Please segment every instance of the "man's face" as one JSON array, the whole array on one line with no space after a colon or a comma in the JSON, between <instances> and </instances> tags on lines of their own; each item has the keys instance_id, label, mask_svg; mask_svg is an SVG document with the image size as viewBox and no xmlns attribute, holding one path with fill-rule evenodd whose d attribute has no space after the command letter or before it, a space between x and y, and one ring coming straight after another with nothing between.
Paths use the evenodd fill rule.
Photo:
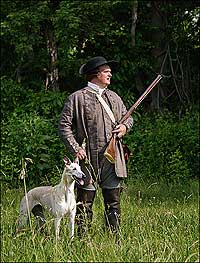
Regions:
<instances>
[{"instance_id":1,"label":"man's face","mask_svg":"<svg viewBox=\"0 0 200 263\"><path fill-rule=\"evenodd\" d=\"M97 77L99 81L102 85L102 86L106 86L105 87L110 84L110 80L112 76L111 72L111 68L107 65L104 65L99 67L99 71L97 75Z\"/></svg>"}]
</instances>

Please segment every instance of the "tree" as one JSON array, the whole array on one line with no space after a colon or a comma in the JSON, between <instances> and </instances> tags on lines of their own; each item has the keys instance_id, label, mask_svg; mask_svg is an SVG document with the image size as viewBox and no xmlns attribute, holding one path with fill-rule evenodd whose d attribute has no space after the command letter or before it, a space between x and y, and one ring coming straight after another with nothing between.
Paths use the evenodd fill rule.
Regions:
<instances>
[{"instance_id":1,"label":"tree","mask_svg":"<svg viewBox=\"0 0 200 263\"><path fill-rule=\"evenodd\" d=\"M41 86L42 82L45 83L47 89L54 90L58 90L57 42L54 36L53 23L52 23L55 13L55 11L58 7L60 1L53 0L49 1L36 1L23 2L15 0L17 1L9 1L1 2L1 10L3 10L2 23L1 22L2 30L2 37L3 41L2 50L2 55L4 63L1 74L9 74L19 82L21 82L35 89L37 86ZM11 72L5 72L9 68ZM6 8L11 5L13 8Z\"/></svg>"},{"instance_id":2,"label":"tree","mask_svg":"<svg viewBox=\"0 0 200 263\"><path fill-rule=\"evenodd\" d=\"M50 90L66 90L72 92L82 85L83 81L78 74L79 66L92 56L102 55L109 59L115 59L120 61L118 71L113 77L113 89L123 96L127 106L131 105L135 99L155 77L156 73L163 69L163 73L173 76L169 79L164 80L153 90L146 101L147 109L154 110L161 110L166 107L170 109L182 108L197 103L198 97L199 65L198 53L199 48L198 31L199 7L194 1L185 1L181 3L174 1L159 0L153 1L124 1L116 0L103 2L99 1L44 0L30 1L9 0L1 2L2 42L1 49L2 58L1 75L14 77L23 85L35 90L41 90L41 87Z\"/></svg>"},{"instance_id":3,"label":"tree","mask_svg":"<svg viewBox=\"0 0 200 263\"><path fill-rule=\"evenodd\" d=\"M59 83L58 64L58 57L57 42L56 40L54 27L52 22L55 16L56 11L59 7L61 0L50 0L49 6L49 10L51 13L50 17L47 20L45 24L44 34L46 39L47 44L47 48L49 55L49 63L48 68L46 71L46 78L45 85L47 90L52 90L54 91L59 89Z\"/></svg>"},{"instance_id":4,"label":"tree","mask_svg":"<svg viewBox=\"0 0 200 263\"><path fill-rule=\"evenodd\" d=\"M198 67L195 65L191 66L191 61L195 52L198 58L198 41L197 34L198 30L197 25L199 17L198 12L199 8L194 2L188 1L184 1L180 6L180 3L172 1L158 0L160 1L151 1L139 2L139 20L137 26L137 32L139 32L142 26L141 37L145 43L146 53L150 54L149 62L152 64L148 67L139 68L136 77L137 88L141 93L143 90L144 84L149 77L151 71L156 73L161 72L164 74L171 75L171 78L166 81L161 82L151 93L148 97L147 104L149 110L160 110L167 105L171 105L175 108L179 107L180 109L189 106L192 102L192 94L196 93L199 76L198 70L199 62L197 62ZM196 71L195 81L192 80L191 70ZM148 25L144 28L144 24ZM170 103L168 104L169 99L170 99Z\"/></svg>"}]
</instances>

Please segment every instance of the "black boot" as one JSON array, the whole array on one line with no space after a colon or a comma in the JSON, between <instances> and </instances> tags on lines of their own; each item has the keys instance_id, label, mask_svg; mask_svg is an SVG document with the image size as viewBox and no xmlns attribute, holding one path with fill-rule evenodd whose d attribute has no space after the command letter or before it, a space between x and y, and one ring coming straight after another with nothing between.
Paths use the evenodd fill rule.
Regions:
<instances>
[{"instance_id":1,"label":"black boot","mask_svg":"<svg viewBox=\"0 0 200 263\"><path fill-rule=\"evenodd\" d=\"M95 196L96 191L92 191L86 190L79 188L77 188L77 205L76 218L76 222L78 226L78 233L79 237L84 231L85 233L86 227L90 227L92 221L93 213L92 208Z\"/></svg>"},{"instance_id":2,"label":"black boot","mask_svg":"<svg viewBox=\"0 0 200 263\"><path fill-rule=\"evenodd\" d=\"M109 228L112 232L116 232L118 230L120 223L120 188L117 188L113 189L102 189L103 197L104 198L105 212L106 223Z\"/></svg>"}]
</instances>

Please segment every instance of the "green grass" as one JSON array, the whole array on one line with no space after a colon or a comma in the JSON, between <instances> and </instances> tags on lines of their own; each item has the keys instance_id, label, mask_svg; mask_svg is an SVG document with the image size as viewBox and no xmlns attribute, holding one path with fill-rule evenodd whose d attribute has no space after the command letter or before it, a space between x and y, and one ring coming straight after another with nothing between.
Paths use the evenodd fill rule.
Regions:
<instances>
[{"instance_id":1,"label":"green grass","mask_svg":"<svg viewBox=\"0 0 200 263\"><path fill-rule=\"evenodd\" d=\"M59 243L57 245L54 240L52 219L49 215L45 233L34 232L30 230L17 236L15 234L15 230L19 204L23 194L23 189L14 189L12 190L2 187L1 226L1 262L110 262L199 262L199 257L198 253L199 249L199 231L198 182L193 181L183 185L168 185L163 182L128 181L126 183L126 187L122 193L121 209L122 209L120 234L118 239L104 228L103 206L100 188L94 203L94 217L91 231L85 236L81 238L76 237L72 243L69 242L69 236L66 218L61 222L61 234Z\"/></svg>"}]
</instances>

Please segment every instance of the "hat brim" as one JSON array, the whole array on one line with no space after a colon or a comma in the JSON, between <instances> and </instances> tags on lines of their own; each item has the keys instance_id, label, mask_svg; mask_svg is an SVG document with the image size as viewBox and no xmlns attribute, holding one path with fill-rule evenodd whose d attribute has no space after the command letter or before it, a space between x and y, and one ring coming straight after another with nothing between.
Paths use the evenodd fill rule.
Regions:
<instances>
[{"instance_id":1,"label":"hat brim","mask_svg":"<svg viewBox=\"0 0 200 263\"><path fill-rule=\"evenodd\" d=\"M82 75L84 74L84 66L87 64L83 64L80 68L79 70L79 74Z\"/></svg>"},{"instance_id":2,"label":"hat brim","mask_svg":"<svg viewBox=\"0 0 200 263\"><path fill-rule=\"evenodd\" d=\"M97 64L94 68L90 69L89 69L85 71L84 68L86 64L84 64L80 67L79 72L79 74L84 75L86 75L93 71L97 68L104 65L108 65L111 69L113 71L115 71L118 64L118 62L114 60L111 60L104 63L101 63Z\"/></svg>"}]
</instances>

